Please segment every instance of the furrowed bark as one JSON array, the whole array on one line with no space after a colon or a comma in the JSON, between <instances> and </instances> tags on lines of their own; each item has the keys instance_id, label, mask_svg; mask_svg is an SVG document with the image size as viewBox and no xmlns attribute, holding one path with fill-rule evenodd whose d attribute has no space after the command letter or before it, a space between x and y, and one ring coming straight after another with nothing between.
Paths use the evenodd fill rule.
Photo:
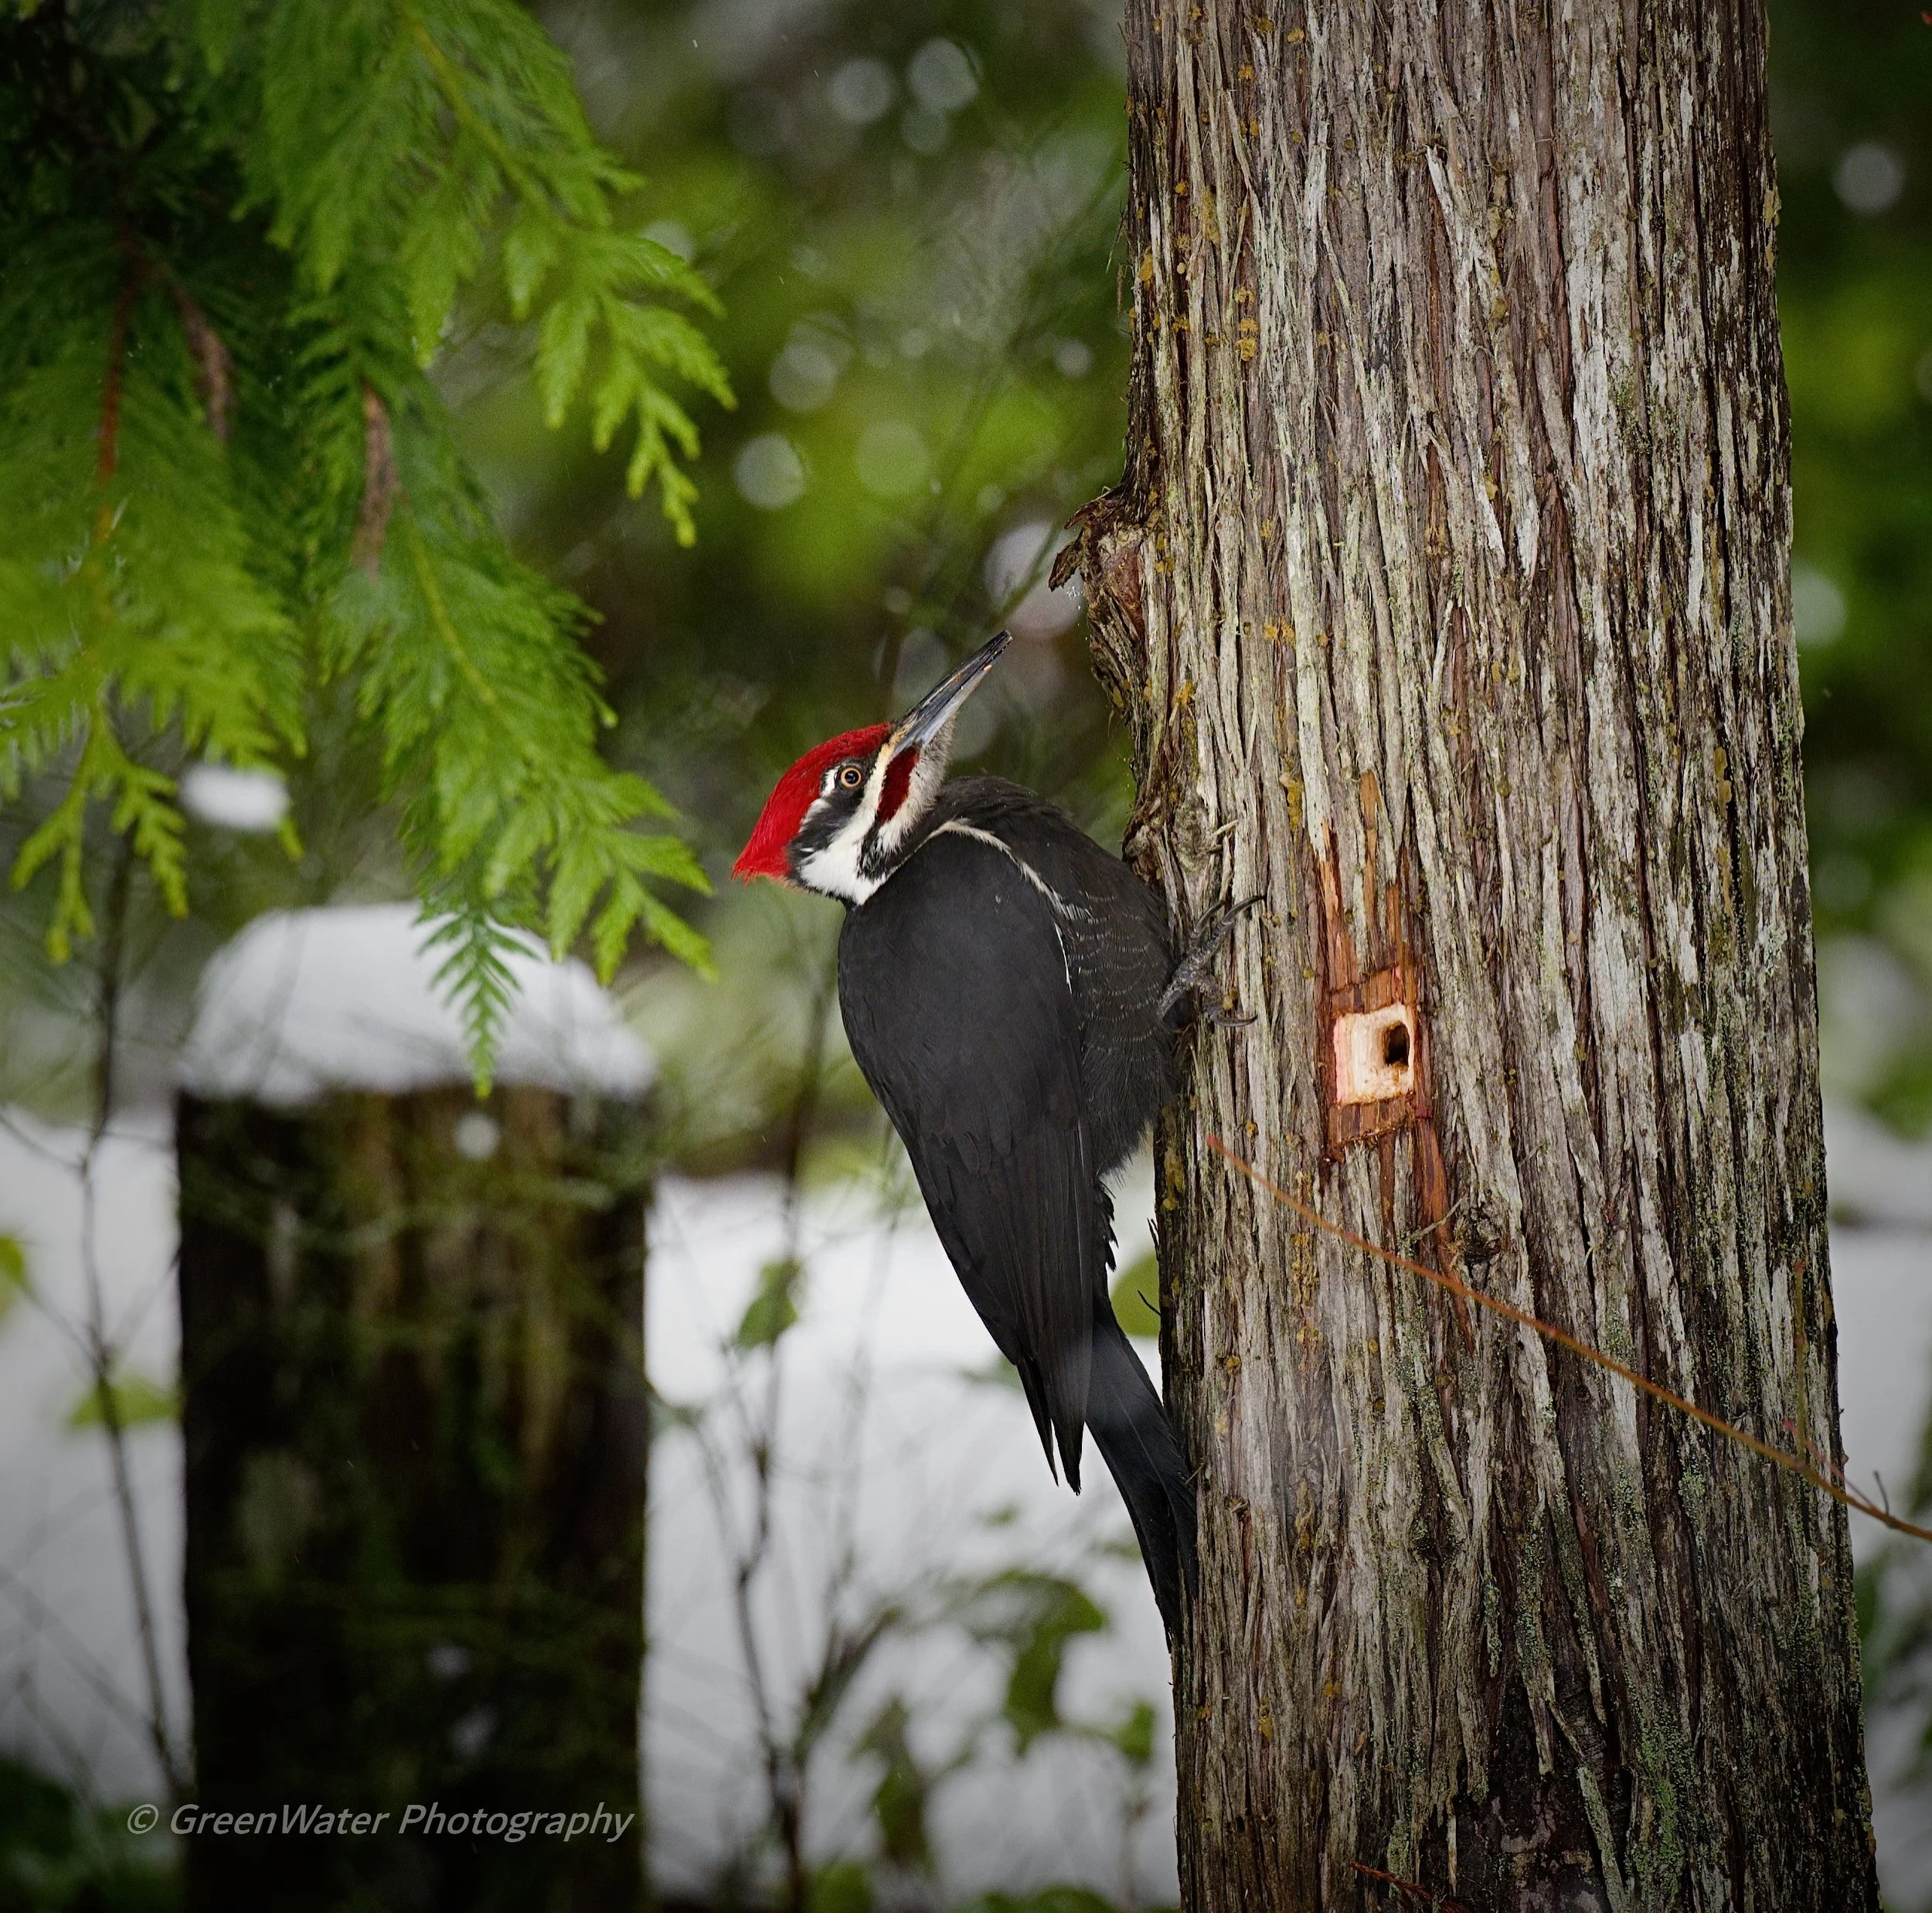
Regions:
<instances>
[{"instance_id":1,"label":"furrowed bark","mask_svg":"<svg viewBox=\"0 0 1932 1913\"><path fill-rule=\"evenodd\" d=\"M294 1109L183 1095L179 1105L187 1616L199 1828L186 1845L188 1913L338 1913L350 1907L413 1913L634 1913L644 1904L637 1724L641 1680L648 1416L641 1356L649 1114L641 1104L524 1084L500 1084L488 1105L497 1132L480 1160L464 1150L461 1125L479 1107L468 1084L393 1094L343 1091ZM268 1831L209 1828L216 1813L268 1813ZM551 1819L603 1808L607 1817L566 1839ZM314 1831L318 1813L369 1816L359 1832L340 1823Z\"/></svg>"},{"instance_id":2,"label":"furrowed bark","mask_svg":"<svg viewBox=\"0 0 1932 1913\"><path fill-rule=\"evenodd\" d=\"M1823 1494L1569 1355L1314 1231L1204 1149L1213 1134L1335 1221L1491 1289L1767 1440L1836 1459L1838 1421L1787 553L1790 517L1761 0L1182 6L1129 0L1131 276L1136 346L1126 475L1083 516L1080 546L1099 672L1131 724L1141 795L1127 850L1188 924L1225 897L1265 898L1236 928L1225 973L1251 1025L1201 1034L1187 1096L1160 1133L1166 1373L1202 1487L1202 1578L1178 1660L1181 1851L1187 1904L1251 1913L1380 1904L1366 1866L1483 1910L1875 1908L1845 1517ZM1368 1031L1393 1075L1355 1101L1337 1026Z\"/></svg>"}]
</instances>

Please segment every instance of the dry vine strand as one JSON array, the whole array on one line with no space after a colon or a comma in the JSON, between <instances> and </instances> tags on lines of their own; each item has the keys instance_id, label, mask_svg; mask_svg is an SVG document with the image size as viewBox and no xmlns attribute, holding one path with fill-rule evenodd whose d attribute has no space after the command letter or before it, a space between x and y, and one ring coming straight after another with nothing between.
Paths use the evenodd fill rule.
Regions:
<instances>
[{"instance_id":1,"label":"dry vine strand","mask_svg":"<svg viewBox=\"0 0 1932 1913\"><path fill-rule=\"evenodd\" d=\"M1471 1913L1464 1901L1440 1894L1425 1886L1355 1860L1349 1864L1360 1875L1384 1885L1396 1894L1421 1900L1439 1913Z\"/></svg>"},{"instance_id":2,"label":"dry vine strand","mask_svg":"<svg viewBox=\"0 0 1932 1913\"><path fill-rule=\"evenodd\" d=\"M1311 1224L1362 1252L1410 1272L1536 1333L1621 1377L1641 1391L1790 1472L1835 1500L1895 1531L1932 1542L1932 1529L1908 1521L1845 1482L1842 1466L1833 1464L1828 1474L1797 1454L1783 1450L1691 1402L1573 1335L1447 1273L1391 1251L1341 1227L1298 1199L1225 1145L1218 1136L1209 1135L1206 1145L1259 1187Z\"/></svg>"}]
</instances>

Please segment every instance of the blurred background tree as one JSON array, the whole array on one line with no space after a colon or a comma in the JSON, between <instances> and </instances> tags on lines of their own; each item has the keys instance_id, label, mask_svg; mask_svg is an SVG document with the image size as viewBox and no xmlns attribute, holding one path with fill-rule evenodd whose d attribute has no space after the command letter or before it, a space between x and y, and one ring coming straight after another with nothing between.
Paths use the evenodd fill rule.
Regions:
<instances>
[{"instance_id":1,"label":"blurred background tree","mask_svg":"<svg viewBox=\"0 0 1932 1913\"><path fill-rule=\"evenodd\" d=\"M1794 587L1808 724L1805 744L1817 924L1825 965L1827 1087L1864 1099L1902 1132L1923 1133L1932 1111L1932 28L1917 9L1854 0L1840 6L1787 0L1774 9L1774 132L1782 203L1778 280L1791 414L1796 520Z\"/></svg>"},{"instance_id":2,"label":"blurred background tree","mask_svg":"<svg viewBox=\"0 0 1932 1913\"><path fill-rule=\"evenodd\" d=\"M1794 604L1807 718L1805 757L1820 988L1821 1061L1827 1098L1863 1105L1901 1136L1923 1139L1932 1128L1932 17L1914 8L1781 0L1773 7L1774 133L1782 201L1778 288L1791 406L1794 504ZM1917 1868L1923 1875L1932 1811L1932 1568L1921 1548L1862 1549L1859 1579L1869 1746L1901 1789L1900 1824L1917 1816ZM1932 1419L1905 1500L1920 1520L1932 1506ZM1859 1219L1835 1185L1834 1214Z\"/></svg>"}]
</instances>

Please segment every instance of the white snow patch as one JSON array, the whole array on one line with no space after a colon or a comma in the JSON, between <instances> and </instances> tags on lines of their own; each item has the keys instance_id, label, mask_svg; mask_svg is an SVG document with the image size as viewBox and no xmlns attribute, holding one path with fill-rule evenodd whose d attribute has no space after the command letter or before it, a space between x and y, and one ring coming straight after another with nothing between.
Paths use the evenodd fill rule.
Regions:
<instances>
[{"instance_id":1,"label":"white snow patch","mask_svg":"<svg viewBox=\"0 0 1932 1913\"><path fill-rule=\"evenodd\" d=\"M463 1026L449 994L436 978L446 951L429 947L433 930L409 904L277 912L259 918L214 957L201 982L193 1023L177 1067L181 1087L207 1099L246 1099L279 1106L305 1104L344 1089L393 1094L472 1081ZM518 989L502 1030L495 1075L498 1082L630 1098L642 1093L655 1077L655 1059L582 962L553 962L533 938L519 937L505 960Z\"/></svg>"},{"instance_id":2,"label":"white snow patch","mask_svg":"<svg viewBox=\"0 0 1932 1913\"><path fill-rule=\"evenodd\" d=\"M267 769L240 769L214 762L201 762L190 767L182 778L180 793L184 807L200 822L243 834L261 834L273 831L281 825L289 808L289 792L281 776Z\"/></svg>"},{"instance_id":3,"label":"white snow patch","mask_svg":"<svg viewBox=\"0 0 1932 1913\"><path fill-rule=\"evenodd\" d=\"M1828 1160L1828 1189L1834 1219L1879 1228L1932 1228L1932 1135L1915 1142L1903 1139L1857 1103L1828 1098L1824 1103L1824 1128Z\"/></svg>"}]
</instances>

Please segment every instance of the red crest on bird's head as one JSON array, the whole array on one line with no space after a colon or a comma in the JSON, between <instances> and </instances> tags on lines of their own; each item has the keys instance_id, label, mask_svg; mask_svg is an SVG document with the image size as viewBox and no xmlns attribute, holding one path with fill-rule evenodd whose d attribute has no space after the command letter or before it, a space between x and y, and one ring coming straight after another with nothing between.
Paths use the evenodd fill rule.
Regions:
<instances>
[{"instance_id":1,"label":"red crest on bird's head","mask_svg":"<svg viewBox=\"0 0 1932 1913\"><path fill-rule=\"evenodd\" d=\"M763 875L784 882L791 881L792 873L786 853L817 795L827 769L846 759L870 759L890 734L891 726L879 724L840 734L817 746L798 759L782 776L764 806L749 841L733 866L733 875L746 880Z\"/></svg>"},{"instance_id":2,"label":"red crest on bird's head","mask_svg":"<svg viewBox=\"0 0 1932 1913\"><path fill-rule=\"evenodd\" d=\"M780 778L733 871L741 880L764 876L859 905L874 894L913 844L945 776L956 713L1005 648L1009 635L1002 631L980 648L894 726L876 725L836 736L805 754Z\"/></svg>"}]
</instances>

